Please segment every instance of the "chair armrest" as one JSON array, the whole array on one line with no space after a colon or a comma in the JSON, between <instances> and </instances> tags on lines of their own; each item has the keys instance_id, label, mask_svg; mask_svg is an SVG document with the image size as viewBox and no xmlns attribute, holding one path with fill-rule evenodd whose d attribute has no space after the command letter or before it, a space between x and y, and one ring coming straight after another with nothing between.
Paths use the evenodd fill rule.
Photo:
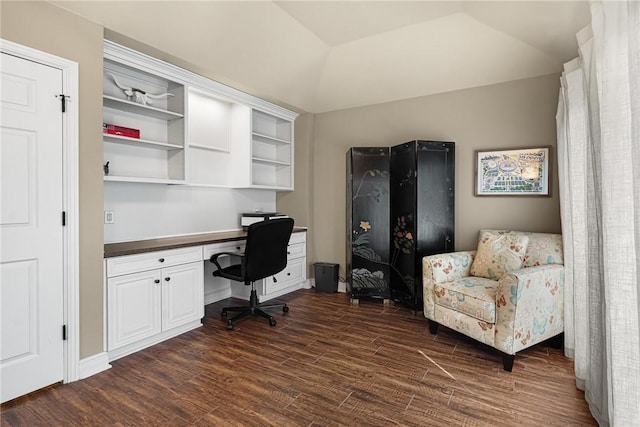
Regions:
<instances>
[{"instance_id":1,"label":"chair armrest","mask_svg":"<svg viewBox=\"0 0 640 427\"><path fill-rule=\"evenodd\" d=\"M435 305L434 292L434 288L436 284L450 281L469 276L469 271L475 256L475 251L463 251L427 256L423 257L422 263L423 267L423 299L424 313L425 317L434 320L434 311Z\"/></svg>"},{"instance_id":2,"label":"chair armrest","mask_svg":"<svg viewBox=\"0 0 640 427\"><path fill-rule=\"evenodd\" d=\"M508 354L515 354L516 352L561 333L564 329L564 266L557 264L545 265L525 268L505 274L499 279L496 297L496 326L495 347Z\"/></svg>"},{"instance_id":3,"label":"chair armrest","mask_svg":"<svg viewBox=\"0 0 640 427\"><path fill-rule=\"evenodd\" d=\"M223 267L221 267L217 259L221 256L231 256L240 257L240 258L244 257L244 253L240 252L221 252L219 253L213 254L210 258L210 263L211 261L215 265L218 270L222 270Z\"/></svg>"}]
</instances>

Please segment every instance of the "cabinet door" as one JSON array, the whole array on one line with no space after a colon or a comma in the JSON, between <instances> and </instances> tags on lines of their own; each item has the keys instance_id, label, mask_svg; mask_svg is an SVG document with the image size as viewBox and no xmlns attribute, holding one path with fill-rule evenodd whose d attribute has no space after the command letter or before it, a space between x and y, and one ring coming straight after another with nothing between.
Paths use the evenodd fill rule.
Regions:
<instances>
[{"instance_id":1,"label":"cabinet door","mask_svg":"<svg viewBox=\"0 0 640 427\"><path fill-rule=\"evenodd\" d=\"M203 262L195 262L187 264L166 268L162 270L162 330L164 331L204 317L203 276Z\"/></svg>"},{"instance_id":2,"label":"cabinet door","mask_svg":"<svg viewBox=\"0 0 640 427\"><path fill-rule=\"evenodd\" d=\"M161 314L160 309L161 287L160 282L161 276L160 269L126 275L108 279L107 283L108 289L108 349L112 350L157 334L161 332Z\"/></svg>"}]
</instances>

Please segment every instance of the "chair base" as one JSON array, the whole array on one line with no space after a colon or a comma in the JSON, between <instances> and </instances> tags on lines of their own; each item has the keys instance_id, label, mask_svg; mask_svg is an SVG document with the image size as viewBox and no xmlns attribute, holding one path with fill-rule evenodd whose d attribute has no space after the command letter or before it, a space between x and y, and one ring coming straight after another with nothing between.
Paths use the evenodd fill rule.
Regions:
<instances>
[{"instance_id":1,"label":"chair base","mask_svg":"<svg viewBox=\"0 0 640 427\"><path fill-rule=\"evenodd\" d=\"M226 330L232 330L236 322L250 315L253 316L260 316L269 320L270 326L275 326L277 323L274 317L261 309L265 308L282 307L283 312L286 313L289 311L289 307L284 303L258 303L257 293L255 289L252 288L249 302L249 306L224 307L222 310L221 315L224 319L229 312L238 312L237 315L227 321Z\"/></svg>"}]
</instances>

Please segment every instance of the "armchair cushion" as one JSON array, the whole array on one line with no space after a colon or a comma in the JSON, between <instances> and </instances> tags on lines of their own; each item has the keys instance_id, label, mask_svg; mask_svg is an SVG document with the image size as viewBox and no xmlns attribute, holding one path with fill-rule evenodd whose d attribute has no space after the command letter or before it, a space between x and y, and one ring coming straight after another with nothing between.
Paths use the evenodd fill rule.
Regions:
<instances>
[{"instance_id":1,"label":"armchair cushion","mask_svg":"<svg viewBox=\"0 0 640 427\"><path fill-rule=\"evenodd\" d=\"M514 234L506 232L501 232L493 230L481 230L476 255L470 270L471 275L477 277L481 277L494 280L498 280L505 273L522 268L529 241L529 236L522 234Z\"/></svg>"},{"instance_id":2,"label":"armchair cushion","mask_svg":"<svg viewBox=\"0 0 640 427\"><path fill-rule=\"evenodd\" d=\"M523 267L528 267L551 264L564 264L563 255L562 234L540 233L523 233L529 237L529 242L524 260Z\"/></svg>"},{"instance_id":3,"label":"armchair cushion","mask_svg":"<svg viewBox=\"0 0 640 427\"><path fill-rule=\"evenodd\" d=\"M447 307L477 319L491 323L495 323L496 317L496 305L495 301L498 282L490 279L475 277L466 277L452 281L436 284L434 289L435 299L435 303L440 306Z\"/></svg>"}]
</instances>

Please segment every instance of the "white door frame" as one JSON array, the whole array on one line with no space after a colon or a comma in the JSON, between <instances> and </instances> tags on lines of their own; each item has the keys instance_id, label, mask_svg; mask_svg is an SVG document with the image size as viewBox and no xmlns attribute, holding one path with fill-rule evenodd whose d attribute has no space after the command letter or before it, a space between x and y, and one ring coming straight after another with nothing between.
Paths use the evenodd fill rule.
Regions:
<instances>
[{"instance_id":1,"label":"white door frame","mask_svg":"<svg viewBox=\"0 0 640 427\"><path fill-rule=\"evenodd\" d=\"M63 92L67 97L66 112L63 116L63 166L63 209L66 213L66 225L63 229L63 314L67 332L67 338L63 345L63 379L65 383L71 382L79 379L79 229L79 182L78 178L79 162L78 152L79 140L78 119L79 87L78 63L0 38L0 48L1 52L62 70Z\"/></svg>"}]
</instances>

